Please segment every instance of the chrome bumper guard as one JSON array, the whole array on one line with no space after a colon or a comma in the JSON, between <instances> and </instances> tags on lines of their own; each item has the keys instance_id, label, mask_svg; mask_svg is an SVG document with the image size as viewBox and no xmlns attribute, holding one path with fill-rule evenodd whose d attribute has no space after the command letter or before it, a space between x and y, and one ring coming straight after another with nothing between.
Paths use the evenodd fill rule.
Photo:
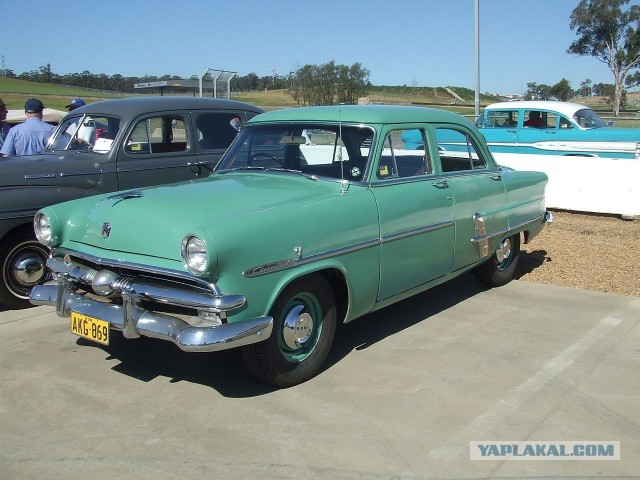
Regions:
<instances>
[{"instance_id":1,"label":"chrome bumper guard","mask_svg":"<svg viewBox=\"0 0 640 480\"><path fill-rule=\"evenodd\" d=\"M33 288L29 299L33 305L55 305L58 316L70 317L72 312L107 321L111 328L122 331L125 338L136 338L144 336L171 341L184 351L195 352L208 352L233 348L266 340L271 334L274 320L268 316L241 321L202 326L193 326L181 319L170 315L146 310L140 306L142 301L151 301L169 305L193 308L225 319L226 312L242 306L245 301L244 296L232 295L218 295L212 292L190 291L147 279L128 279L118 278L114 283L123 300L122 305L101 302L77 291L74 282L90 284L98 272L83 266L70 266L52 257L46 264L53 271L54 281Z\"/></svg>"}]
</instances>

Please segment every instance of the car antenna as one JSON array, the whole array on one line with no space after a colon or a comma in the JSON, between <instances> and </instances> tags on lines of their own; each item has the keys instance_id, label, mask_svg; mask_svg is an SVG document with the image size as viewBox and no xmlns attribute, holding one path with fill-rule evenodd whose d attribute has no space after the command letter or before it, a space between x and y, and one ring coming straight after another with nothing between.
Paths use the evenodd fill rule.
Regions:
<instances>
[{"instance_id":1,"label":"car antenna","mask_svg":"<svg viewBox=\"0 0 640 480\"><path fill-rule=\"evenodd\" d=\"M345 188L344 165L342 155L342 144L338 143L337 148L338 146L338 161L340 162L341 182L341 194L347 193L347 188ZM339 108L338 112L339 122L339 133L338 142L343 142L342 141L342 126L341 115L341 111Z\"/></svg>"}]
</instances>

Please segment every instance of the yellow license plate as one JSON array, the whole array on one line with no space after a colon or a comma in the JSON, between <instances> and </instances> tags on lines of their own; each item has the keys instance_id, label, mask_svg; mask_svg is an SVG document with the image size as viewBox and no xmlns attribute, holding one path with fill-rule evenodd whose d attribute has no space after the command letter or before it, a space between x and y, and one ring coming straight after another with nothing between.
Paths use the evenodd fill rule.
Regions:
<instances>
[{"instance_id":1,"label":"yellow license plate","mask_svg":"<svg viewBox=\"0 0 640 480\"><path fill-rule=\"evenodd\" d=\"M109 323L103 320L80 314L76 312L71 312L71 332L82 337L104 345L109 345Z\"/></svg>"}]
</instances>

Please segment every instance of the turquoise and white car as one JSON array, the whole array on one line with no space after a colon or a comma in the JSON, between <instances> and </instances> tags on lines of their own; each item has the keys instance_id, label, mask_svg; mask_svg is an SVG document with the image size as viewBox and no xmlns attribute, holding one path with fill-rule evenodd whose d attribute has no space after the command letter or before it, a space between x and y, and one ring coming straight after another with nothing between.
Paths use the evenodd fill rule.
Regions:
<instances>
[{"instance_id":1,"label":"turquoise and white car","mask_svg":"<svg viewBox=\"0 0 640 480\"><path fill-rule=\"evenodd\" d=\"M560 155L617 158L640 158L640 129L610 127L591 109L581 104L553 101L517 101L497 103L488 105L475 123L486 139L490 150L494 153Z\"/></svg>"}]
</instances>

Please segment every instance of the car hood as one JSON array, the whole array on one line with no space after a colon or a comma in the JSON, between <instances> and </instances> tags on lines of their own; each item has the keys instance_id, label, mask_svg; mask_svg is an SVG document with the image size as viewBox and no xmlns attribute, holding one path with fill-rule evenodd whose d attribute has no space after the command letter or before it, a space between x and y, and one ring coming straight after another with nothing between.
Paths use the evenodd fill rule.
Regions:
<instances>
[{"instance_id":1,"label":"car hood","mask_svg":"<svg viewBox=\"0 0 640 480\"><path fill-rule=\"evenodd\" d=\"M296 205L297 210L303 212L305 207L316 206L340 195L341 183L333 181L313 180L307 177L284 174L256 173L233 173L213 176L202 180L134 190L74 201L54 207L60 218L65 218L63 240L103 249L175 260L180 259L180 244L187 234L199 235L210 246L235 236L229 234L242 228L246 232L259 230L261 217L268 212L271 222L278 218L281 224L291 223L291 206Z\"/></svg>"}]
</instances>

